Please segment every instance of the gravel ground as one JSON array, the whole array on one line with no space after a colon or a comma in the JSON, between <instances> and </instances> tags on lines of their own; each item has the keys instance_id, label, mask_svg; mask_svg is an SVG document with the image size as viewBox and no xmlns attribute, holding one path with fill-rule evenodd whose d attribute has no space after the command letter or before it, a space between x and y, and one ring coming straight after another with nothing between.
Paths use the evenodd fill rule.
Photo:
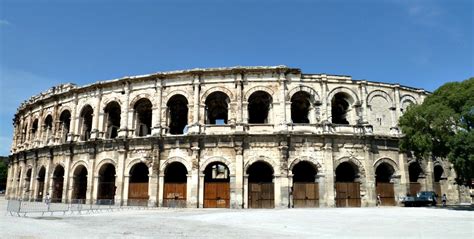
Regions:
<instances>
[{"instance_id":1,"label":"gravel ground","mask_svg":"<svg viewBox=\"0 0 474 239\"><path fill-rule=\"evenodd\" d=\"M261 210L189 209L169 209L127 210L112 212L104 212L82 215L69 215L63 216L59 214L51 216L31 215L24 217L10 216L6 211L6 201L2 198L0 202L0 238L7 238L299 238L432 238L474 238L474 211L433 208L402 208L396 207L362 208L273 209Z\"/></svg>"}]
</instances>

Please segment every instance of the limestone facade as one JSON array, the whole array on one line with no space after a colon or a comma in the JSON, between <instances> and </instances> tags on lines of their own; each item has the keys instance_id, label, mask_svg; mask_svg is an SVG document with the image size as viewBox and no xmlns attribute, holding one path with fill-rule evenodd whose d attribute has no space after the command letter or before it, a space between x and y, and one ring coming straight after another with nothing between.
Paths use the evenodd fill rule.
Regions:
<instances>
[{"instance_id":1,"label":"limestone facade","mask_svg":"<svg viewBox=\"0 0 474 239\"><path fill-rule=\"evenodd\" d=\"M295 182L301 179L317 184L317 203L308 202L310 206L329 207L349 205L364 206L376 206L378 180L393 186L394 205L399 205L398 198L414 190L437 190L447 194L452 204L460 201L458 187L454 182L455 174L448 162L441 160L417 160L399 151L398 142L402 135L398 127L398 119L410 104L420 104L428 93L423 90L399 85L352 79L348 76L317 74L303 74L300 69L283 66L268 67L243 67L200 69L159 73L104 81L80 87L72 84L61 85L35 96L20 106L14 119L14 134L8 171L7 198L21 198L25 200L43 200L48 192L56 201L67 202L83 199L84 203L99 203L103 199L112 199L115 204L127 205L144 199L149 206L166 206L213 207L213 199L222 206L234 208L260 207L255 197L260 197L267 207L285 208L295 206ZM343 195L337 185L338 181L357 183L359 190L356 204L336 200ZM206 180L220 182L218 175L224 175L222 182L227 182L228 199L209 196ZM257 195L251 183L271 182L270 196ZM181 183L185 192L171 188ZM270 180L263 179L265 174L272 175ZM270 197L266 205L262 198Z\"/></svg>"}]
</instances>

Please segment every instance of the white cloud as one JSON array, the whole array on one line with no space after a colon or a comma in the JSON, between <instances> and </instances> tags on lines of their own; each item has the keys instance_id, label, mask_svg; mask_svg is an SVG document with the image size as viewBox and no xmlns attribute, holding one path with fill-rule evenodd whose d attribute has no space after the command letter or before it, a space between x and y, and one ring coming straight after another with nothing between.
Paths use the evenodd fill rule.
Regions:
<instances>
[{"instance_id":1,"label":"white cloud","mask_svg":"<svg viewBox=\"0 0 474 239\"><path fill-rule=\"evenodd\" d=\"M0 19L0 27L5 26L11 25L11 23L10 22L6 20Z\"/></svg>"}]
</instances>

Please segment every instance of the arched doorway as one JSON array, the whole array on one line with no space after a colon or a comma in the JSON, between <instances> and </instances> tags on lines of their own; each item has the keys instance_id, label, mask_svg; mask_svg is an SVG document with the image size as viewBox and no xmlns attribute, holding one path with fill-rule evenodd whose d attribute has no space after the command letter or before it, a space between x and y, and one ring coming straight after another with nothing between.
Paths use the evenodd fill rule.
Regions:
<instances>
[{"instance_id":1,"label":"arched doorway","mask_svg":"<svg viewBox=\"0 0 474 239\"><path fill-rule=\"evenodd\" d=\"M38 173L37 182L37 190L36 201L42 201L44 189L45 179L45 168L43 167L41 167Z\"/></svg>"},{"instance_id":2,"label":"arched doorway","mask_svg":"<svg viewBox=\"0 0 474 239\"><path fill-rule=\"evenodd\" d=\"M144 163L137 163L131 168L130 173L129 186L128 201L128 205L141 206L147 206L149 197L148 191L149 175L148 177L149 171L148 166Z\"/></svg>"},{"instance_id":3,"label":"arched doorway","mask_svg":"<svg viewBox=\"0 0 474 239\"><path fill-rule=\"evenodd\" d=\"M335 94L332 100L331 101L331 105L332 123L337 124L349 124L349 114L348 116L351 106L352 99L346 94L342 92L338 92L340 93Z\"/></svg>"},{"instance_id":4,"label":"arched doorway","mask_svg":"<svg viewBox=\"0 0 474 239\"><path fill-rule=\"evenodd\" d=\"M419 181L419 179L422 173L422 170L420 165L418 162L414 162L409 165L409 182L410 180L409 189L409 194L412 196L414 196L421 191L421 184Z\"/></svg>"},{"instance_id":5,"label":"arched doorway","mask_svg":"<svg viewBox=\"0 0 474 239\"><path fill-rule=\"evenodd\" d=\"M355 180L358 179L358 170L357 166L350 162L343 162L337 166L336 171L336 180L335 184L336 188L336 207L361 207L360 188L360 183Z\"/></svg>"},{"instance_id":6,"label":"arched doorway","mask_svg":"<svg viewBox=\"0 0 474 239\"><path fill-rule=\"evenodd\" d=\"M178 162L172 162L166 167L165 171L163 195L163 207L186 207L187 191L187 172L188 174L186 167L182 163Z\"/></svg>"},{"instance_id":7,"label":"arched doorway","mask_svg":"<svg viewBox=\"0 0 474 239\"><path fill-rule=\"evenodd\" d=\"M65 110L61 113L60 118L60 124L59 135L61 139L59 140L63 143L67 141L67 136L69 132L70 128L71 114L69 110Z\"/></svg>"},{"instance_id":8,"label":"arched doorway","mask_svg":"<svg viewBox=\"0 0 474 239\"><path fill-rule=\"evenodd\" d=\"M64 169L61 165L57 165L55 168L53 175L53 190L51 198L51 202L61 202L62 200L63 191L64 179Z\"/></svg>"},{"instance_id":9,"label":"arched doorway","mask_svg":"<svg viewBox=\"0 0 474 239\"><path fill-rule=\"evenodd\" d=\"M435 193L437 194L439 198L442 196L441 183L442 176L444 172L444 171L441 165L436 165L434 168L434 183L433 185Z\"/></svg>"},{"instance_id":10,"label":"arched doorway","mask_svg":"<svg viewBox=\"0 0 474 239\"><path fill-rule=\"evenodd\" d=\"M310 123L309 116L309 114L311 106L310 99L311 97L309 93L302 91L301 91L294 94L291 99L291 118L293 123Z\"/></svg>"},{"instance_id":11,"label":"arched doorway","mask_svg":"<svg viewBox=\"0 0 474 239\"><path fill-rule=\"evenodd\" d=\"M316 181L316 177L317 171L313 164L307 161L303 161L298 163L294 166L292 170L293 176L293 187L292 191L293 199L293 207L297 208L312 207L319 207L319 185Z\"/></svg>"},{"instance_id":12,"label":"arched doorway","mask_svg":"<svg viewBox=\"0 0 474 239\"><path fill-rule=\"evenodd\" d=\"M82 141L86 141L90 140L91 136L92 129L93 115L93 108L89 105L85 105L87 106L84 106L80 114L80 119L79 123L80 129L79 131L81 135L81 139Z\"/></svg>"},{"instance_id":13,"label":"arched doorway","mask_svg":"<svg viewBox=\"0 0 474 239\"><path fill-rule=\"evenodd\" d=\"M188 102L186 98L182 95L178 94L171 97L167 103L168 110L167 113L167 118L169 130L169 134L173 134L174 135L179 134L183 134L185 126L188 124Z\"/></svg>"},{"instance_id":14,"label":"arched doorway","mask_svg":"<svg viewBox=\"0 0 474 239\"><path fill-rule=\"evenodd\" d=\"M88 173L86 167L82 165L79 165L75 170L73 176L73 187L72 202L75 203L80 203L85 204L87 191L87 179Z\"/></svg>"},{"instance_id":15,"label":"arched doorway","mask_svg":"<svg viewBox=\"0 0 474 239\"><path fill-rule=\"evenodd\" d=\"M152 104L150 100L146 98L142 98L135 103L134 107L135 135L138 136L146 136L151 134L152 114Z\"/></svg>"},{"instance_id":16,"label":"arched doorway","mask_svg":"<svg viewBox=\"0 0 474 239\"><path fill-rule=\"evenodd\" d=\"M381 205L386 206L394 206L395 204L394 184L390 181L394 173L394 170L392 166L387 163L384 162L377 166L375 174L376 174L376 195L380 195L381 201Z\"/></svg>"},{"instance_id":17,"label":"arched doorway","mask_svg":"<svg viewBox=\"0 0 474 239\"><path fill-rule=\"evenodd\" d=\"M274 195L273 170L271 166L264 162L260 161L254 163L247 169L248 179L248 204L249 208L274 208Z\"/></svg>"},{"instance_id":18,"label":"arched doorway","mask_svg":"<svg viewBox=\"0 0 474 239\"><path fill-rule=\"evenodd\" d=\"M204 172L204 208L230 208L230 181L229 170L227 166L222 163L217 162L208 165Z\"/></svg>"},{"instance_id":19,"label":"arched doorway","mask_svg":"<svg viewBox=\"0 0 474 239\"><path fill-rule=\"evenodd\" d=\"M272 97L267 92L263 91L256 91L249 96L248 103L248 124L266 124L270 123L269 120L270 110L272 107Z\"/></svg>"},{"instance_id":20,"label":"arched doorway","mask_svg":"<svg viewBox=\"0 0 474 239\"><path fill-rule=\"evenodd\" d=\"M206 99L205 104L206 106L205 111L206 115L205 120L206 118L206 124L221 125L227 124L228 118L228 111L230 100L228 96L225 93L217 91L210 94Z\"/></svg>"},{"instance_id":21,"label":"arched doorway","mask_svg":"<svg viewBox=\"0 0 474 239\"><path fill-rule=\"evenodd\" d=\"M99 171L98 186L98 192L97 196L98 204L114 204L115 190L116 192L115 181L115 176L116 172L115 170L115 166L109 163L107 163L102 166Z\"/></svg>"},{"instance_id":22,"label":"arched doorway","mask_svg":"<svg viewBox=\"0 0 474 239\"><path fill-rule=\"evenodd\" d=\"M113 139L117 137L118 136L118 132L120 128L121 114L121 108L118 102L114 101L108 103L104 109L104 118L107 120L104 120L105 138L109 139Z\"/></svg>"},{"instance_id":23,"label":"arched doorway","mask_svg":"<svg viewBox=\"0 0 474 239\"><path fill-rule=\"evenodd\" d=\"M25 195L26 200L30 200L30 194L31 196L30 192L31 188L30 187L31 182L32 170L30 167L27 171L26 176L25 182L26 196Z\"/></svg>"}]
</instances>

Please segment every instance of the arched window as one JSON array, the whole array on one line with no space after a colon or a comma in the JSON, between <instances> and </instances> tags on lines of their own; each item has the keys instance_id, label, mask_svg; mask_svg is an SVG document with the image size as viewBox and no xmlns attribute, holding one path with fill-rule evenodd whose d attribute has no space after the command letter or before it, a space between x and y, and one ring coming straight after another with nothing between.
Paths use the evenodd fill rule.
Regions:
<instances>
[{"instance_id":1,"label":"arched window","mask_svg":"<svg viewBox=\"0 0 474 239\"><path fill-rule=\"evenodd\" d=\"M69 110L65 110L61 113L60 118L60 134L61 140L62 142L66 142L67 138L67 136L70 130L71 114Z\"/></svg>"},{"instance_id":2,"label":"arched window","mask_svg":"<svg viewBox=\"0 0 474 239\"><path fill-rule=\"evenodd\" d=\"M53 132L52 133L53 127L53 119L51 115L49 115L45 118L44 125L44 133L46 141L52 136Z\"/></svg>"},{"instance_id":3,"label":"arched window","mask_svg":"<svg viewBox=\"0 0 474 239\"><path fill-rule=\"evenodd\" d=\"M152 114L152 105L151 101L145 98L144 98L137 101L134 106L135 116L135 127L136 125L135 131L137 136L144 136L149 135L151 134Z\"/></svg>"},{"instance_id":4,"label":"arched window","mask_svg":"<svg viewBox=\"0 0 474 239\"><path fill-rule=\"evenodd\" d=\"M33 122L31 130L31 135L30 140L36 140L38 131L38 119L35 119Z\"/></svg>"},{"instance_id":5,"label":"arched window","mask_svg":"<svg viewBox=\"0 0 474 239\"><path fill-rule=\"evenodd\" d=\"M218 125L227 124L228 118L228 105L230 101L229 97L224 93L222 92L213 92L207 97L205 102L206 106L206 124L214 124Z\"/></svg>"},{"instance_id":6,"label":"arched window","mask_svg":"<svg viewBox=\"0 0 474 239\"><path fill-rule=\"evenodd\" d=\"M120 129L121 113L121 108L119 104L115 101L111 101L113 102L108 103L106 107L104 108L104 112L106 121L104 121L105 125L105 138L110 139L116 138L118 135L118 130Z\"/></svg>"},{"instance_id":7,"label":"arched window","mask_svg":"<svg viewBox=\"0 0 474 239\"><path fill-rule=\"evenodd\" d=\"M178 94L171 97L167 103L168 111L167 117L168 121L169 133L172 134L183 134L185 126L188 124L188 102L186 98L182 95Z\"/></svg>"},{"instance_id":8,"label":"arched window","mask_svg":"<svg viewBox=\"0 0 474 239\"><path fill-rule=\"evenodd\" d=\"M332 108L331 107L332 119L332 123L337 124L349 124L348 117L348 113L350 109L350 101L351 103L350 97L346 94L342 92L338 92L340 93L335 94L331 102Z\"/></svg>"},{"instance_id":9,"label":"arched window","mask_svg":"<svg viewBox=\"0 0 474 239\"><path fill-rule=\"evenodd\" d=\"M93 110L91 106L87 105L83 107L83 108L80 115L80 128L81 140L86 141L87 141L91 138L91 134L93 117Z\"/></svg>"},{"instance_id":10,"label":"arched window","mask_svg":"<svg viewBox=\"0 0 474 239\"><path fill-rule=\"evenodd\" d=\"M311 108L310 97L311 97L307 92L301 91L294 94L291 99L291 118L293 123L310 123L309 116L310 106Z\"/></svg>"},{"instance_id":11,"label":"arched window","mask_svg":"<svg viewBox=\"0 0 474 239\"><path fill-rule=\"evenodd\" d=\"M253 93L249 96L248 103L248 123L253 124L258 124L269 123L269 121L268 117L272 102L272 98L267 92L263 91L257 91Z\"/></svg>"}]
</instances>

